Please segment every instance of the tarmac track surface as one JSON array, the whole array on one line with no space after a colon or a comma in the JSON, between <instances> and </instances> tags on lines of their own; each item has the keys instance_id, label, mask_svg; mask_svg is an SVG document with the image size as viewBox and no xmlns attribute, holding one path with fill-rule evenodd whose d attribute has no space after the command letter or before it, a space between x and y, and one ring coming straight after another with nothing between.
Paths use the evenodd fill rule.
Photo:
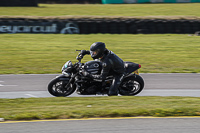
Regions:
<instances>
[{"instance_id":1,"label":"tarmac track surface","mask_svg":"<svg viewBox=\"0 0 200 133\"><path fill-rule=\"evenodd\" d=\"M185 96L200 97L200 74L196 74L176 73L171 74L160 73L162 74L148 73L149 74L142 73L141 75L143 78L145 82L145 87L143 91L139 94L136 96ZM14 75L10 74L12 75L0 75L0 98L16 98L43 97L52 97L47 91L47 86L50 81L59 74L26 74ZM75 97L82 96L75 93L71 97Z\"/></svg>"},{"instance_id":2,"label":"tarmac track surface","mask_svg":"<svg viewBox=\"0 0 200 133\"><path fill-rule=\"evenodd\" d=\"M2 133L198 133L200 130L200 118L128 118L130 119L122 118L114 119L110 118L112 119L101 119L79 120L54 120L46 121L24 122L10 122L0 123L0 128Z\"/></svg>"},{"instance_id":3,"label":"tarmac track surface","mask_svg":"<svg viewBox=\"0 0 200 133\"><path fill-rule=\"evenodd\" d=\"M103 133L101 132L110 133L128 133L132 132L137 133L198 133L200 130L200 117L194 117L187 118L183 117L181 118L124 118L106 119L72 120L61 120L39 121L33 121L15 122L17 121L0 122L0 132L5 133L56 133L54 132L63 133L75 133L79 132L84 133ZM145 89L137 96L191 96L200 97L200 74L141 74L145 81ZM15 98L26 97L24 98L33 97L52 97L47 91L47 86L51 79L59 74L46 74L42 75L34 74L23 74L21 75L0 75L0 98ZM75 94L71 96L80 96Z\"/></svg>"}]
</instances>

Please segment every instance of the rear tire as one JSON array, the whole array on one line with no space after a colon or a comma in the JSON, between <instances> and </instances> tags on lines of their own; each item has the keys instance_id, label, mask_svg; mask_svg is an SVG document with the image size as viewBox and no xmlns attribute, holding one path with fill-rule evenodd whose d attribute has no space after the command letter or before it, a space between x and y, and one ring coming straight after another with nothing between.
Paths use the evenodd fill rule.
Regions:
<instances>
[{"instance_id":1,"label":"rear tire","mask_svg":"<svg viewBox=\"0 0 200 133\"><path fill-rule=\"evenodd\" d=\"M141 76L140 76L136 74L132 74L129 76L124 78L119 88L119 94L125 96L132 96L136 95L142 91L144 87L144 81Z\"/></svg>"},{"instance_id":2,"label":"rear tire","mask_svg":"<svg viewBox=\"0 0 200 133\"><path fill-rule=\"evenodd\" d=\"M70 95L75 91L75 87L70 84L68 88L63 88L63 86L66 86L69 81L69 80L64 81L59 79L60 78L56 78L54 79L49 83L48 88L49 93L54 96L59 97L65 97ZM66 85L63 85L64 84Z\"/></svg>"}]
</instances>

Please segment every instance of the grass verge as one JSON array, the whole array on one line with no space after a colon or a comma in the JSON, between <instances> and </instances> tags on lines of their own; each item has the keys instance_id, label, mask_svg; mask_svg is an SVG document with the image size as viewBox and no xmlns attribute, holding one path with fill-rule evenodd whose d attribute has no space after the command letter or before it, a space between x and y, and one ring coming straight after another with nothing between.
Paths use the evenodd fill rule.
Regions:
<instances>
[{"instance_id":1,"label":"grass verge","mask_svg":"<svg viewBox=\"0 0 200 133\"><path fill-rule=\"evenodd\" d=\"M70 97L66 98L30 98L22 99L24 98L18 99L0 99L0 109L1 107L0 116L1 118L5 118L5 120L23 120L44 119L55 119L84 118L95 118L118 117L125 117L148 116L160 117L175 116L200 116L200 106L198 103L200 98L192 97L132 97Z\"/></svg>"},{"instance_id":2,"label":"grass verge","mask_svg":"<svg viewBox=\"0 0 200 133\"><path fill-rule=\"evenodd\" d=\"M71 16L72 18L76 16L107 16L114 17L119 16L128 17L132 17L136 16L139 17L150 16L148 17L157 16L166 16L164 17L168 16L178 18L186 18L190 17L194 18L198 17L199 19L200 15L199 9L200 3L180 3L176 4L175 3L171 4L105 4L107 5L99 4L39 4L39 7L0 7L0 13L1 17L12 16L14 17L19 16L25 17L26 16L45 17L52 16L56 17L65 18L66 16L70 17Z\"/></svg>"},{"instance_id":3,"label":"grass verge","mask_svg":"<svg viewBox=\"0 0 200 133\"><path fill-rule=\"evenodd\" d=\"M75 52L76 49L84 49L88 50L90 46L93 42L99 41L106 42L107 48L111 50L115 53L125 61L130 61L138 63L142 65L140 72L145 73L200 73L200 42L199 44L200 39L199 36L190 36L183 34L182 35L170 34L156 35L158 34L145 35L137 34L139 35L123 34L101 34L79 35L50 34L0 34L0 48L1 46L0 55L1 59L0 64L0 74L32 74L55 73L59 73L62 66L67 60L71 60L75 64L78 52ZM88 55L84 57L83 62L91 60L91 57Z\"/></svg>"}]
</instances>

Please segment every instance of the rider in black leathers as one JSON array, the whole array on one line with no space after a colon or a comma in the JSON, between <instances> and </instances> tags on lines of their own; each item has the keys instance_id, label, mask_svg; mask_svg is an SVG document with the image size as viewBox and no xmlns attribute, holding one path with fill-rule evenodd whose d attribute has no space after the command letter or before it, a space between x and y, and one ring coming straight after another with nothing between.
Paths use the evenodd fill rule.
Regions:
<instances>
[{"instance_id":1,"label":"rider in black leathers","mask_svg":"<svg viewBox=\"0 0 200 133\"><path fill-rule=\"evenodd\" d=\"M110 74L114 76L114 78L108 94L109 96L113 96L118 95L118 88L120 85L124 75L125 69L124 63L122 59L120 58L115 54L111 51L110 51L105 47L105 43L101 42L96 42L92 44L90 48L90 51L85 50L81 50L79 57L82 57L87 54L91 54L91 57L94 59L100 59L100 60L102 63L102 70L100 75L94 75L87 73L89 72L84 72L84 76L90 77L96 79L101 79L102 81L102 87L106 86L105 85L105 80L107 75Z\"/></svg>"}]
</instances>

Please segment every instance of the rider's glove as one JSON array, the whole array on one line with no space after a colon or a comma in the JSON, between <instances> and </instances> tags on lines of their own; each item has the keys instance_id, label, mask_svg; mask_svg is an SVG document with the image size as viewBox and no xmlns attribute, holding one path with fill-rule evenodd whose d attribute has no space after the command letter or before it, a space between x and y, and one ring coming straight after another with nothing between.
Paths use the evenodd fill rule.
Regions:
<instances>
[{"instance_id":1,"label":"rider's glove","mask_svg":"<svg viewBox=\"0 0 200 133\"><path fill-rule=\"evenodd\" d=\"M86 54L90 54L90 51L85 50L81 50L81 51L77 57L76 59L79 60L83 58Z\"/></svg>"},{"instance_id":2,"label":"rider's glove","mask_svg":"<svg viewBox=\"0 0 200 133\"><path fill-rule=\"evenodd\" d=\"M90 51L86 50L81 50L80 54L84 55L83 56L87 54L90 54Z\"/></svg>"},{"instance_id":3,"label":"rider's glove","mask_svg":"<svg viewBox=\"0 0 200 133\"><path fill-rule=\"evenodd\" d=\"M81 55L80 53L76 58L77 60L81 60L83 57L82 53Z\"/></svg>"},{"instance_id":4,"label":"rider's glove","mask_svg":"<svg viewBox=\"0 0 200 133\"><path fill-rule=\"evenodd\" d=\"M81 50L80 54L85 55L86 54L86 50Z\"/></svg>"}]
</instances>

